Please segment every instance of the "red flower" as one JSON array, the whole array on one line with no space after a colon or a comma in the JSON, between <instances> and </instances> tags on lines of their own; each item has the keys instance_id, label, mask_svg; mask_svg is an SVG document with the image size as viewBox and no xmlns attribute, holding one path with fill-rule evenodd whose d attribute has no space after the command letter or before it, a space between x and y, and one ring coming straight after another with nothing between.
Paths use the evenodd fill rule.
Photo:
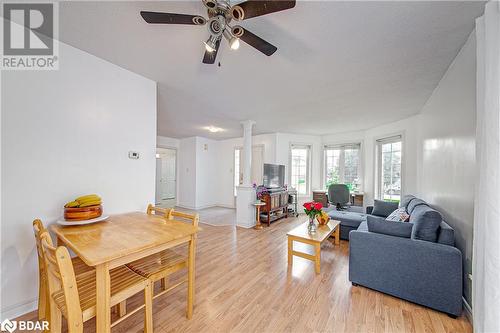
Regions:
<instances>
[{"instance_id":1,"label":"red flower","mask_svg":"<svg viewBox=\"0 0 500 333\"><path fill-rule=\"evenodd\" d=\"M321 210L323 206L322 205L321 203L317 202L314 203L314 208L317 210Z\"/></svg>"},{"instance_id":2,"label":"red flower","mask_svg":"<svg viewBox=\"0 0 500 333\"><path fill-rule=\"evenodd\" d=\"M308 203L304 203L303 205L306 210L311 210L312 208L312 203L310 202L306 202Z\"/></svg>"}]
</instances>

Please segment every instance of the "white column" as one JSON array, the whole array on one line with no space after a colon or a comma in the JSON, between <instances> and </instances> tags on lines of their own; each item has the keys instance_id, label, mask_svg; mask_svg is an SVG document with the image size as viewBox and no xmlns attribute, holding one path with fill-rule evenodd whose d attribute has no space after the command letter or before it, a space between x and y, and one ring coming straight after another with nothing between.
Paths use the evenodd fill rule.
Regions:
<instances>
[{"instance_id":1,"label":"white column","mask_svg":"<svg viewBox=\"0 0 500 333\"><path fill-rule=\"evenodd\" d=\"M251 183L252 138L252 128L255 123L256 122L249 120L242 122L244 139L243 150L244 157L243 158L243 184L237 187L236 210L236 224L241 227L249 228L253 227L256 223L255 207L252 205L256 199L256 195Z\"/></svg>"},{"instance_id":2,"label":"white column","mask_svg":"<svg viewBox=\"0 0 500 333\"><path fill-rule=\"evenodd\" d=\"M241 122L243 129L243 138L244 140L243 149L244 156L243 161L244 163L243 168L243 186L251 186L251 174L252 152L252 128L255 123L256 122L248 120Z\"/></svg>"}]
</instances>

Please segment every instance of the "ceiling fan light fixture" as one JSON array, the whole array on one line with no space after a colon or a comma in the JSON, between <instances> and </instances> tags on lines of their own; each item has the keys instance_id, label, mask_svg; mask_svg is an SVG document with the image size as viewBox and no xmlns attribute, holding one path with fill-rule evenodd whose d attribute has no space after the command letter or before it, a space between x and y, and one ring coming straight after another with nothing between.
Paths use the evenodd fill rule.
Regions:
<instances>
[{"instance_id":1,"label":"ceiling fan light fixture","mask_svg":"<svg viewBox=\"0 0 500 333\"><path fill-rule=\"evenodd\" d=\"M228 42L230 47L232 50L236 50L238 49L240 45L239 38L235 37L230 31L226 30L224 30L223 33L224 36Z\"/></svg>"},{"instance_id":2,"label":"ceiling fan light fixture","mask_svg":"<svg viewBox=\"0 0 500 333\"><path fill-rule=\"evenodd\" d=\"M213 37L215 36L210 36L208 40L205 42L204 42L206 50L209 52L214 52L216 50L216 46L217 38Z\"/></svg>"},{"instance_id":3,"label":"ceiling fan light fixture","mask_svg":"<svg viewBox=\"0 0 500 333\"><path fill-rule=\"evenodd\" d=\"M229 45L230 43L230 48L233 50L237 50L239 48L240 44L239 39L235 37L234 37L230 40Z\"/></svg>"}]
</instances>

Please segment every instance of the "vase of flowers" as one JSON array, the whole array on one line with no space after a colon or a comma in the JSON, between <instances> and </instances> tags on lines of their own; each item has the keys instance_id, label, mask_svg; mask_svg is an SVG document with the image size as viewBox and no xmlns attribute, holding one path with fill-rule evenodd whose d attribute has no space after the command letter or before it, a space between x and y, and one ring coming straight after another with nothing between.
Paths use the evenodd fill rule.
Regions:
<instances>
[{"instance_id":1,"label":"vase of flowers","mask_svg":"<svg viewBox=\"0 0 500 333\"><path fill-rule=\"evenodd\" d=\"M308 215L309 218L308 231L311 235L312 234L316 232L316 226L314 222L315 219L317 215L321 213L322 205L321 203L317 202L307 202L303 204L304 208L304 212Z\"/></svg>"},{"instance_id":2,"label":"vase of flowers","mask_svg":"<svg viewBox=\"0 0 500 333\"><path fill-rule=\"evenodd\" d=\"M268 193L268 191L266 187L262 186L263 185L257 186L254 182L253 187L255 189L256 193L257 200L261 200L264 195Z\"/></svg>"}]
</instances>

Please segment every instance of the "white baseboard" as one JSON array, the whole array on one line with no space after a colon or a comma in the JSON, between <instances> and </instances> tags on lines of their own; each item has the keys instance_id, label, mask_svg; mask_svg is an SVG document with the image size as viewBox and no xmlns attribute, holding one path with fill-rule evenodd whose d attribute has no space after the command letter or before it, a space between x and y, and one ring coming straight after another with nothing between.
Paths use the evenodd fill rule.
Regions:
<instances>
[{"instance_id":1,"label":"white baseboard","mask_svg":"<svg viewBox=\"0 0 500 333\"><path fill-rule=\"evenodd\" d=\"M6 319L10 319L11 320L28 313L37 310L38 304L38 298L33 299L35 300L27 301L22 303L18 303L7 307L1 310L0 322Z\"/></svg>"},{"instance_id":2,"label":"white baseboard","mask_svg":"<svg viewBox=\"0 0 500 333\"><path fill-rule=\"evenodd\" d=\"M464 297L462 297L464 312L465 310L465 315L471 324L472 326L473 324L473 318L472 309L471 307L467 301Z\"/></svg>"},{"instance_id":3,"label":"white baseboard","mask_svg":"<svg viewBox=\"0 0 500 333\"><path fill-rule=\"evenodd\" d=\"M195 207L188 205L180 204L175 205L181 208L193 210L199 210L203 209L219 207L226 208L235 209L235 207L230 205L221 204L207 205L199 206Z\"/></svg>"}]
</instances>

